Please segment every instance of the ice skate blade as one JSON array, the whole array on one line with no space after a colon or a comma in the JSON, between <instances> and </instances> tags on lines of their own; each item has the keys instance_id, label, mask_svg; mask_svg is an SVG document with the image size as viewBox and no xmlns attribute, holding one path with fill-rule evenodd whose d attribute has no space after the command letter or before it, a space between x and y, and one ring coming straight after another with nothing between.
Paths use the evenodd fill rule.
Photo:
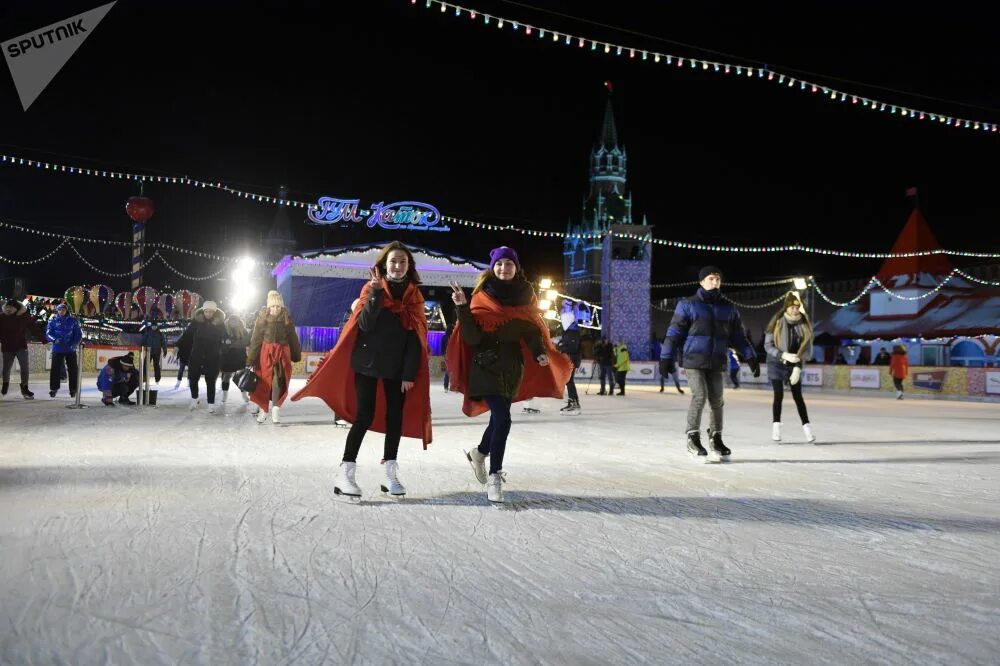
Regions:
<instances>
[{"instance_id":1,"label":"ice skate blade","mask_svg":"<svg viewBox=\"0 0 1000 666\"><path fill-rule=\"evenodd\" d=\"M696 462L700 464L704 464L708 463L708 456L703 456L696 453L688 452L688 455Z\"/></svg>"},{"instance_id":2,"label":"ice skate blade","mask_svg":"<svg viewBox=\"0 0 1000 666\"><path fill-rule=\"evenodd\" d=\"M360 503L361 499L361 495L348 494L343 492L339 487L335 487L334 492L335 496L349 503Z\"/></svg>"},{"instance_id":3,"label":"ice skate blade","mask_svg":"<svg viewBox=\"0 0 1000 666\"><path fill-rule=\"evenodd\" d=\"M382 492L388 496L388 497L393 498L400 499L406 496L405 492L397 494L390 493L388 487L384 485L380 486Z\"/></svg>"}]
</instances>

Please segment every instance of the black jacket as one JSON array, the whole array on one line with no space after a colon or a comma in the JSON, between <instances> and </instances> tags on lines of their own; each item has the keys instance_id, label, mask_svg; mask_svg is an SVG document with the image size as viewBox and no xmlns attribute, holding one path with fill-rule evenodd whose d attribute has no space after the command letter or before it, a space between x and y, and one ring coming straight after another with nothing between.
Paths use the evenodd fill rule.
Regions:
<instances>
[{"instance_id":1,"label":"black jacket","mask_svg":"<svg viewBox=\"0 0 1000 666\"><path fill-rule=\"evenodd\" d=\"M383 307L384 289L372 288L356 321L359 329L352 355L352 367L356 372L366 376L407 381L414 381L420 366L422 346L415 332L404 328L397 314ZM402 297L406 287L406 283L390 286L399 291L398 297Z\"/></svg>"},{"instance_id":2,"label":"black jacket","mask_svg":"<svg viewBox=\"0 0 1000 666\"><path fill-rule=\"evenodd\" d=\"M614 357L613 346L599 341L595 346L595 357L599 365L613 365L614 361Z\"/></svg>"},{"instance_id":3,"label":"black jacket","mask_svg":"<svg viewBox=\"0 0 1000 666\"><path fill-rule=\"evenodd\" d=\"M178 342L178 348L183 349L190 344L190 352L187 363L192 369L201 368L204 373L219 373L221 361L222 342L226 335L225 321L226 315L222 310L217 310L212 319L208 320L204 315L203 311L200 307L195 313L190 324Z\"/></svg>"},{"instance_id":4,"label":"black jacket","mask_svg":"<svg viewBox=\"0 0 1000 666\"><path fill-rule=\"evenodd\" d=\"M563 332L559 342L558 349L569 356L575 366L579 367L581 363L581 334L579 328L571 328Z\"/></svg>"}]
</instances>

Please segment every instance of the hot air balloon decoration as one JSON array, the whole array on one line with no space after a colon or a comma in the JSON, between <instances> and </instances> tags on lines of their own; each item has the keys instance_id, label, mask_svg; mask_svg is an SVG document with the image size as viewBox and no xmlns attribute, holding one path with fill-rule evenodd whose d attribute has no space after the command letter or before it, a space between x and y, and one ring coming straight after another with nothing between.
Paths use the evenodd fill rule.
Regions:
<instances>
[{"instance_id":1,"label":"hot air balloon decoration","mask_svg":"<svg viewBox=\"0 0 1000 666\"><path fill-rule=\"evenodd\" d=\"M94 306L98 314L102 315L106 313L110 304L114 303L115 293L108 285L95 285L90 288L89 295L90 301Z\"/></svg>"},{"instance_id":2,"label":"hot air balloon decoration","mask_svg":"<svg viewBox=\"0 0 1000 666\"><path fill-rule=\"evenodd\" d=\"M157 300L157 308L164 319L169 320L174 319L175 299L175 295L168 293L161 293Z\"/></svg>"},{"instance_id":3,"label":"hot air balloon decoration","mask_svg":"<svg viewBox=\"0 0 1000 666\"><path fill-rule=\"evenodd\" d=\"M87 299L86 290L81 286L74 286L67 289L64 295L67 305L71 313L79 316Z\"/></svg>"},{"instance_id":4,"label":"hot air balloon decoration","mask_svg":"<svg viewBox=\"0 0 1000 666\"><path fill-rule=\"evenodd\" d=\"M144 319L149 317L151 312L155 311L158 295L157 291L151 287L141 287L134 292L133 297L134 302L138 309L141 315Z\"/></svg>"},{"instance_id":5,"label":"hot air balloon decoration","mask_svg":"<svg viewBox=\"0 0 1000 666\"><path fill-rule=\"evenodd\" d=\"M133 319L134 308L131 291L123 291L116 296L115 303L118 312L121 319L127 321Z\"/></svg>"}]
</instances>

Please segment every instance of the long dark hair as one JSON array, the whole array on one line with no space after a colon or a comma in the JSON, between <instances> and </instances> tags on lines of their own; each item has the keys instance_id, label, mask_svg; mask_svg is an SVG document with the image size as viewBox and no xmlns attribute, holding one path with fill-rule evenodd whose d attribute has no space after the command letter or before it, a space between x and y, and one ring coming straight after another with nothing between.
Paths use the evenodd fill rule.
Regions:
<instances>
[{"instance_id":1,"label":"long dark hair","mask_svg":"<svg viewBox=\"0 0 1000 666\"><path fill-rule=\"evenodd\" d=\"M396 250L404 252L408 259L408 268L406 276L414 285L421 284L421 279L416 269L414 257L410 249L402 243L398 241L392 241L383 248L378 255L374 265L379 268L381 276L387 276L387 260L389 253Z\"/></svg>"}]
</instances>

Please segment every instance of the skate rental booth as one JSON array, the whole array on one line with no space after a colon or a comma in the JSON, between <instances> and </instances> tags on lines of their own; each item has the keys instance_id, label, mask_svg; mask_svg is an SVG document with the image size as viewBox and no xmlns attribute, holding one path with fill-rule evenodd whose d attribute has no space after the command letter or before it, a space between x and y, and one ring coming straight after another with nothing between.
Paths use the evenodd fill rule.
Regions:
<instances>
[{"instance_id":1,"label":"skate rental booth","mask_svg":"<svg viewBox=\"0 0 1000 666\"><path fill-rule=\"evenodd\" d=\"M305 352L313 352L307 360L306 371L311 372L319 358L336 344L341 326L346 320L352 304L370 278L369 271L386 242L380 242L314 250L284 257L272 271L281 294L295 322ZM426 300L425 310L428 322L428 345L433 356L442 355L446 324L442 302L450 303L450 281L471 289L487 264L421 247L408 245L414 257L416 269L422 281L420 289Z\"/></svg>"}]
</instances>

